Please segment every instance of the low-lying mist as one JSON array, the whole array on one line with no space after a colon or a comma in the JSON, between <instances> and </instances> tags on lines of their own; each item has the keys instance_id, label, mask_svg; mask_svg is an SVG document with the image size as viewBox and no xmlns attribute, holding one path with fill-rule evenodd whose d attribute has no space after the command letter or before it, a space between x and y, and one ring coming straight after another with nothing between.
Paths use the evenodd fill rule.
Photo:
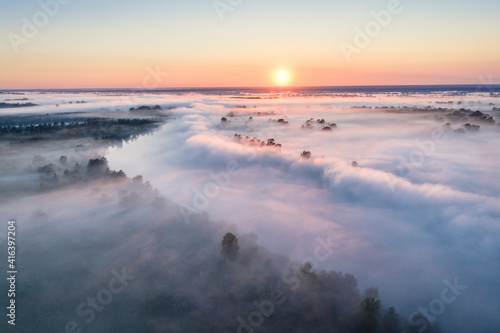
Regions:
<instances>
[{"instance_id":1,"label":"low-lying mist","mask_svg":"<svg viewBox=\"0 0 500 333\"><path fill-rule=\"evenodd\" d=\"M443 281L456 279L468 289L443 311L430 317L443 323L444 327L453 331L488 330L499 325L493 310L499 307L500 292L495 264L499 259L500 185L498 167L500 160L498 152L498 111L483 112L493 116L493 123L463 111L465 115L452 114L462 108L455 100L455 108L441 110L400 98L385 100L380 108L356 107L371 104L368 99L348 108L326 103L321 99L252 102L233 105L198 102L189 107L174 110L175 117L158 134L109 151L110 163L147 176L166 197L182 205L185 213L207 211L213 219L233 223L246 232L255 232L264 246L299 261L311 258L318 236L326 235L340 245L326 262L317 263L319 268L353 272L364 286L379 286L383 300L409 315L429 306L446 286ZM271 138L282 146L266 145ZM311 156L300 156L305 151L311 152ZM475 124L480 129L468 129ZM403 109L389 109L395 105Z\"/></svg>"},{"instance_id":2,"label":"low-lying mist","mask_svg":"<svg viewBox=\"0 0 500 333\"><path fill-rule=\"evenodd\" d=\"M20 118L40 112L53 116L86 117L93 114L118 118L138 118L127 110L143 105L159 105L164 111L164 124L152 133L141 132L128 142L105 136L9 144L2 142L0 220L18 220L19 316L26 332L61 332L72 331L175 332L224 332L305 331L334 312L335 321L322 323L346 332L368 332L370 319L358 308L365 297L382 300L384 321L393 318L387 307L394 306L403 325L408 332L419 332L424 320L415 314L420 312L431 322L439 321L443 332L492 332L500 327L497 314L500 304L498 269L500 242L499 123L498 99L479 94L467 96L424 95L400 96L303 97L248 99L209 96L148 94L133 96L86 94L28 94L36 109L8 111ZM285 290L288 301L274 310L259 326L248 325L256 301L271 300L273 290ZM221 238L230 231L239 238L239 257L227 259L221 252ZM114 299L101 308L88 305L87 297L98 299L110 296ZM297 272L302 288L290 291L290 281L289 270ZM123 289L109 282L123 281Z\"/></svg>"}]
</instances>

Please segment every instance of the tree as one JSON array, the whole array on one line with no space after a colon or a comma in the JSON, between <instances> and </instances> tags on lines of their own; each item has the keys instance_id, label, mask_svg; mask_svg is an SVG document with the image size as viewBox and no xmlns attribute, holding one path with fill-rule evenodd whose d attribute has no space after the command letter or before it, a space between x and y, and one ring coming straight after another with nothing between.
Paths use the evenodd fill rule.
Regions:
<instances>
[{"instance_id":1,"label":"tree","mask_svg":"<svg viewBox=\"0 0 500 333\"><path fill-rule=\"evenodd\" d=\"M239 250L239 246L237 237L235 235L231 233L227 233L223 238L222 243L221 241L222 249L222 253L225 255L229 257L233 257L237 254Z\"/></svg>"},{"instance_id":2,"label":"tree","mask_svg":"<svg viewBox=\"0 0 500 333\"><path fill-rule=\"evenodd\" d=\"M312 153L309 151L304 151L301 153L301 157L305 159L307 159L311 157Z\"/></svg>"},{"instance_id":3,"label":"tree","mask_svg":"<svg viewBox=\"0 0 500 333\"><path fill-rule=\"evenodd\" d=\"M381 305L381 301L373 297L365 297L361 304L361 308L362 310L359 325L360 323L360 331L364 333L372 332L376 332L378 324L378 313L380 309Z\"/></svg>"},{"instance_id":4,"label":"tree","mask_svg":"<svg viewBox=\"0 0 500 333\"><path fill-rule=\"evenodd\" d=\"M88 174L95 175L103 175L106 171L108 168L108 162L106 158L102 157L103 158L91 159L90 159L87 166L87 170Z\"/></svg>"},{"instance_id":5,"label":"tree","mask_svg":"<svg viewBox=\"0 0 500 333\"><path fill-rule=\"evenodd\" d=\"M380 300L378 300L372 297L364 297L366 298L362 301L361 306L364 311L371 316L376 316L381 306L381 304Z\"/></svg>"},{"instance_id":6,"label":"tree","mask_svg":"<svg viewBox=\"0 0 500 333\"><path fill-rule=\"evenodd\" d=\"M399 320L395 310L394 307L391 307L385 311L382 318L382 327L384 332L389 333L396 333L400 332L399 327Z\"/></svg>"}]
</instances>

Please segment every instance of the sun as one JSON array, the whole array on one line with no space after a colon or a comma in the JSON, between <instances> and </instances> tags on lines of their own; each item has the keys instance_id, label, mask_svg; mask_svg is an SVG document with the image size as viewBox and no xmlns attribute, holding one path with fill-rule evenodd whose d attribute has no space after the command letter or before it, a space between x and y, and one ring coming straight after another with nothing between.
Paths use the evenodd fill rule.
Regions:
<instances>
[{"instance_id":1,"label":"sun","mask_svg":"<svg viewBox=\"0 0 500 333\"><path fill-rule=\"evenodd\" d=\"M290 72L286 70L282 69L282 70L277 71L274 77L275 83L278 85L286 85L290 82L291 76Z\"/></svg>"}]
</instances>

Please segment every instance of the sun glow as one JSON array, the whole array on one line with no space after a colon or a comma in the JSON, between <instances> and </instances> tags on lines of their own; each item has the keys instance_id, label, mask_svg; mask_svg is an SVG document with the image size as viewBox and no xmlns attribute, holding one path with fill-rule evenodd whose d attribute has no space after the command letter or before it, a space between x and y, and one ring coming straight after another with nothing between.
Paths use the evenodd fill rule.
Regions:
<instances>
[{"instance_id":1,"label":"sun glow","mask_svg":"<svg viewBox=\"0 0 500 333\"><path fill-rule=\"evenodd\" d=\"M275 74L274 79L275 83L278 85L286 85L290 82L291 76L291 74L286 70L280 70Z\"/></svg>"}]
</instances>

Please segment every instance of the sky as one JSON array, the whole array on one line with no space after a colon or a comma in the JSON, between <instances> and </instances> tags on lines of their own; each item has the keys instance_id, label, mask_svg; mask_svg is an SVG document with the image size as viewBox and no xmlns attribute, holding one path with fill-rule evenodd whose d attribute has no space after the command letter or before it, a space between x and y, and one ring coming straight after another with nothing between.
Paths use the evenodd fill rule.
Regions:
<instances>
[{"instance_id":1,"label":"sky","mask_svg":"<svg viewBox=\"0 0 500 333\"><path fill-rule=\"evenodd\" d=\"M371 0L343 1L334 0L284 1L245 0L121 1L72 0L12 1L0 0L0 89L55 88L123 88L269 86L282 84L300 86L413 84L477 84L480 77L491 77L495 84L500 76L500 46L498 39L500 32L500 2L492 0L454 1ZM280 69L288 71L291 80L279 82L273 78ZM373 13L379 13L378 22Z\"/></svg>"}]
</instances>

